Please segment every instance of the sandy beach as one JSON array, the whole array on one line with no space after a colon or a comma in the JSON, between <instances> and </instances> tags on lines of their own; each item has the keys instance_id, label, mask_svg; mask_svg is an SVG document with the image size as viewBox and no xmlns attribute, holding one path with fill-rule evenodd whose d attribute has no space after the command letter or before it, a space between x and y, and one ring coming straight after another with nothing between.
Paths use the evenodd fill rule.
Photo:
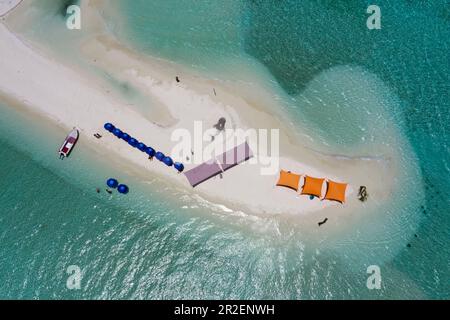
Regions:
<instances>
[{"instance_id":1,"label":"sandy beach","mask_svg":"<svg viewBox=\"0 0 450 320\"><path fill-rule=\"evenodd\" d=\"M21 0L0 0L0 17L1 17L7 14L16 7L23 1Z\"/></svg>"},{"instance_id":2,"label":"sandy beach","mask_svg":"<svg viewBox=\"0 0 450 320\"><path fill-rule=\"evenodd\" d=\"M373 200L382 201L389 198L396 181L386 179L399 169L387 159L357 159L321 154L303 146L296 135L283 118L268 111L276 102L266 96L261 88L261 101L249 100L229 85L209 79L202 79L179 66L149 57L143 57L123 46L112 37L103 34L83 43L81 52L85 60L93 64L96 70L103 70L116 79L131 85L146 99L153 102L149 113L145 114L110 88L106 88L104 80L96 79L95 74L68 64L35 48L34 43L20 37L3 24L0 24L0 66L2 73L0 80L0 93L16 100L28 108L47 117L59 125L67 128L78 127L84 140L98 150L114 154L127 162L146 170L149 176L155 175L163 178L168 184L183 188L208 200L236 210L268 215L281 214L301 216L315 224L332 210L336 221L353 215L355 209L372 206L371 200L364 204L358 201L356 194L360 185L366 185ZM184 175L155 161L151 162L140 152L103 130L104 122L110 122L149 145L169 155L177 143L170 138L175 129L184 129L193 134L195 121L200 121L205 129L209 129L222 117L227 118L227 129L279 129L280 135L279 169L349 183L346 204L312 199L288 189L277 187L278 174L262 175L261 170L265 165L245 163L226 172L222 178L216 177L193 189ZM182 80L179 84L174 77L182 72ZM186 159L172 155L175 161L186 162ZM96 132L102 134L103 138L99 140L93 137ZM186 163L186 171L197 165ZM250 145L257 145L257 141L250 140Z\"/></svg>"}]
</instances>

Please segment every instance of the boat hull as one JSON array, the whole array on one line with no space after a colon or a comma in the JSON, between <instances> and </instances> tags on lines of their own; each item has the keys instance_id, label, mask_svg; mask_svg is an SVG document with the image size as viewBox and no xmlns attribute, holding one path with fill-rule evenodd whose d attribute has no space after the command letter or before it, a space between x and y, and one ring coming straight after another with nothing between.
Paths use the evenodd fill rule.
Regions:
<instances>
[{"instance_id":1,"label":"boat hull","mask_svg":"<svg viewBox=\"0 0 450 320\"><path fill-rule=\"evenodd\" d=\"M73 129L66 138L59 150L59 154L61 158L67 157L70 155L79 138L79 133L77 129Z\"/></svg>"}]
</instances>

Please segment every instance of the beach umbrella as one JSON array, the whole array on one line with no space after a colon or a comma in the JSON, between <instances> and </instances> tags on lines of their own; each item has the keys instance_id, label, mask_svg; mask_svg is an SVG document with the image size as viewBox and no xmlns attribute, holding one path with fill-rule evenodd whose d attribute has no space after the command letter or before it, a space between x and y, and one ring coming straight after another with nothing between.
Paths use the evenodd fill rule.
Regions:
<instances>
[{"instance_id":1,"label":"beach umbrella","mask_svg":"<svg viewBox=\"0 0 450 320\"><path fill-rule=\"evenodd\" d=\"M127 185L124 185L122 184L118 186L118 192L122 194L126 194L129 193L129 189Z\"/></svg>"},{"instance_id":2,"label":"beach umbrella","mask_svg":"<svg viewBox=\"0 0 450 320\"><path fill-rule=\"evenodd\" d=\"M138 149L143 152L145 152L145 151L147 147L144 143L140 142L137 146L137 150Z\"/></svg>"},{"instance_id":3,"label":"beach umbrella","mask_svg":"<svg viewBox=\"0 0 450 320\"><path fill-rule=\"evenodd\" d=\"M121 138L125 141L128 142L130 141L131 137L129 134L125 133L123 133Z\"/></svg>"},{"instance_id":4,"label":"beach umbrella","mask_svg":"<svg viewBox=\"0 0 450 320\"><path fill-rule=\"evenodd\" d=\"M123 133L120 129L116 128L111 132L114 134L114 135L120 139L122 137Z\"/></svg>"},{"instance_id":5,"label":"beach umbrella","mask_svg":"<svg viewBox=\"0 0 450 320\"><path fill-rule=\"evenodd\" d=\"M168 157L164 157L163 161L166 165L170 167L171 166L173 165L173 161L170 157L166 156Z\"/></svg>"},{"instance_id":6,"label":"beach umbrella","mask_svg":"<svg viewBox=\"0 0 450 320\"><path fill-rule=\"evenodd\" d=\"M147 147L145 151L150 157L154 157L156 153L156 152L153 148L149 147Z\"/></svg>"},{"instance_id":7,"label":"beach umbrella","mask_svg":"<svg viewBox=\"0 0 450 320\"><path fill-rule=\"evenodd\" d=\"M115 128L115 126L114 125L110 123L106 123L104 126L104 129L110 132L112 132Z\"/></svg>"},{"instance_id":8,"label":"beach umbrella","mask_svg":"<svg viewBox=\"0 0 450 320\"><path fill-rule=\"evenodd\" d=\"M156 159L160 160L158 161L164 161L162 160L166 157L165 156L162 152L157 152L155 155Z\"/></svg>"},{"instance_id":9,"label":"beach umbrella","mask_svg":"<svg viewBox=\"0 0 450 320\"><path fill-rule=\"evenodd\" d=\"M113 188L117 188L119 184L117 180L112 178L111 178L107 180L107 183L108 187Z\"/></svg>"},{"instance_id":10,"label":"beach umbrella","mask_svg":"<svg viewBox=\"0 0 450 320\"><path fill-rule=\"evenodd\" d=\"M134 138L130 138L128 142L129 144L130 145L134 147L135 147L137 146L139 142L135 139Z\"/></svg>"},{"instance_id":11,"label":"beach umbrella","mask_svg":"<svg viewBox=\"0 0 450 320\"><path fill-rule=\"evenodd\" d=\"M182 163L176 162L175 162L174 166L176 170L180 171L178 172L183 172L184 170L184 165Z\"/></svg>"}]
</instances>

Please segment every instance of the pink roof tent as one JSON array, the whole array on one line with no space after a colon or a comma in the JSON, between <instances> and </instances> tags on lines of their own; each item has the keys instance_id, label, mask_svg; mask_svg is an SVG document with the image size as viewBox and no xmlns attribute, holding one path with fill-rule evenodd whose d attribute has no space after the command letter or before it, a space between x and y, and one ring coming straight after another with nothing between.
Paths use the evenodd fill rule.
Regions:
<instances>
[{"instance_id":1,"label":"pink roof tent","mask_svg":"<svg viewBox=\"0 0 450 320\"><path fill-rule=\"evenodd\" d=\"M224 171L226 171L243 162L244 162L253 157L253 154L247 142L246 142L228 151L217 157L218 162Z\"/></svg>"},{"instance_id":2,"label":"pink roof tent","mask_svg":"<svg viewBox=\"0 0 450 320\"><path fill-rule=\"evenodd\" d=\"M244 143L226 152L214 159L200 165L184 173L192 187L195 187L202 183L223 172L226 171L239 164L246 161L254 156L247 142Z\"/></svg>"},{"instance_id":3,"label":"pink roof tent","mask_svg":"<svg viewBox=\"0 0 450 320\"><path fill-rule=\"evenodd\" d=\"M221 173L222 171L219 165L214 161L215 162L210 162L204 163L184 173L192 187L195 187L205 181Z\"/></svg>"}]
</instances>

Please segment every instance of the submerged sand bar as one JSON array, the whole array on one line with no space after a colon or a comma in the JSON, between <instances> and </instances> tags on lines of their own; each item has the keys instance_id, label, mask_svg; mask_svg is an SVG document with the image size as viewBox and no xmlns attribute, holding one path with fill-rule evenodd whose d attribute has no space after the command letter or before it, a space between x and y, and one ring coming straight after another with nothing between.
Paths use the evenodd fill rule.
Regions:
<instances>
[{"instance_id":1,"label":"submerged sand bar","mask_svg":"<svg viewBox=\"0 0 450 320\"><path fill-rule=\"evenodd\" d=\"M0 17L1 17L7 14L19 5L22 1L23 0L0 0Z\"/></svg>"}]
</instances>

